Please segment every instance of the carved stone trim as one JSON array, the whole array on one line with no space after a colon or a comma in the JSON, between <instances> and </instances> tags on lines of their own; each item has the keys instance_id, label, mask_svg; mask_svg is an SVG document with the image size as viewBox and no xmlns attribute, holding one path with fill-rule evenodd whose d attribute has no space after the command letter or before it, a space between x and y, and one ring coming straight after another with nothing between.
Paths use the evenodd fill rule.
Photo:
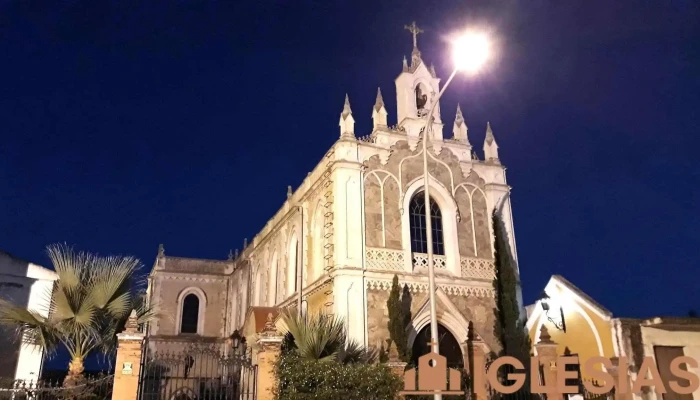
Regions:
<instances>
[{"instance_id":1,"label":"carved stone trim","mask_svg":"<svg viewBox=\"0 0 700 400\"><path fill-rule=\"evenodd\" d=\"M495 294L494 290L491 288L475 286L461 285L451 285L437 284L437 287L449 295L466 296L472 296L482 298L493 298ZM367 289L391 291L392 280L367 279ZM400 282L406 285L412 293L428 293L428 284L420 282Z\"/></svg>"}]
</instances>

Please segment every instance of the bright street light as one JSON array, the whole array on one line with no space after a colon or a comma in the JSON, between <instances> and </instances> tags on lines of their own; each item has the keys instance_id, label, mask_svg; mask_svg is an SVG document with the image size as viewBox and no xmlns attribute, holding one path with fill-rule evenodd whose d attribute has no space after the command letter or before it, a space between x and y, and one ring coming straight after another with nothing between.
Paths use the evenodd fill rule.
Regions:
<instances>
[{"instance_id":1,"label":"bright street light","mask_svg":"<svg viewBox=\"0 0 700 400\"><path fill-rule=\"evenodd\" d=\"M474 73L478 72L488 59L490 51L490 46L488 38L485 33L471 32L465 34L453 42L453 58L456 69L470 73Z\"/></svg>"}]
</instances>

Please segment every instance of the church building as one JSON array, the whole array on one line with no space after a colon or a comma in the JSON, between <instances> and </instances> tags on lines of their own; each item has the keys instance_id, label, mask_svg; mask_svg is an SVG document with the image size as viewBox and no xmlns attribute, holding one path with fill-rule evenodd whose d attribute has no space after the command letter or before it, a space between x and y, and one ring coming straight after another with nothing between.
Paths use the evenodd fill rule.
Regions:
<instances>
[{"instance_id":1,"label":"church building","mask_svg":"<svg viewBox=\"0 0 700 400\"><path fill-rule=\"evenodd\" d=\"M376 101L372 110L373 130L360 137L355 131L355 117L347 95L340 114L338 138L298 188L289 190L286 202L242 251L222 261L169 256L162 245L149 278L149 297L162 316L148 327L150 337L202 336L221 339L246 326L247 318L262 318L253 311L300 307L306 313L326 312L344 320L351 338L375 348L389 338L387 302L394 274L410 296L409 344L419 356L428 347L430 314L426 246L433 245L437 292L436 296L441 350L451 366L464 363L466 341L471 328L492 352L500 349L494 334L494 236L491 216L495 212L502 216L512 257L517 262L509 188L492 127L487 124L481 160L469 142L467 124L458 105L450 122L442 120L443 112L436 98L441 86L434 68L423 61L415 39L418 31L413 24L414 45L410 61L404 60L395 80L397 103L397 126L389 126L381 90L377 90ZM429 207L425 208L422 128L428 127ZM432 243L426 242L425 213L430 213L432 224ZM428 111L434 107L431 123L427 125Z\"/></svg>"}]
</instances>

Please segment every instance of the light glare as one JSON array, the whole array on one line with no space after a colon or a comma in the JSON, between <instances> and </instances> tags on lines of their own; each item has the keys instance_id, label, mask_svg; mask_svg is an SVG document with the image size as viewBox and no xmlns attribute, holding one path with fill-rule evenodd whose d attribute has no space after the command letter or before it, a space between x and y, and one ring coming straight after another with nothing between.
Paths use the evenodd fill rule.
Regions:
<instances>
[{"instance_id":1,"label":"light glare","mask_svg":"<svg viewBox=\"0 0 700 400\"><path fill-rule=\"evenodd\" d=\"M453 56L456 68L469 73L477 73L489 57L489 41L485 34L481 33L468 33L458 38L453 45Z\"/></svg>"}]
</instances>

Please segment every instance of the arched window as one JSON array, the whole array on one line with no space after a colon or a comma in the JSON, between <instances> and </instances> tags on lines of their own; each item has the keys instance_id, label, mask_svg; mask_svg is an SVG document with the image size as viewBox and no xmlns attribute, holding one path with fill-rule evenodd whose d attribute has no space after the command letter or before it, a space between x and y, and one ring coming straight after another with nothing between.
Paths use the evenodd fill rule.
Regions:
<instances>
[{"instance_id":1,"label":"arched window","mask_svg":"<svg viewBox=\"0 0 700 400\"><path fill-rule=\"evenodd\" d=\"M180 333L198 334L199 312L200 301L196 294L190 293L183 299L182 309Z\"/></svg>"},{"instance_id":2,"label":"arched window","mask_svg":"<svg viewBox=\"0 0 700 400\"><path fill-rule=\"evenodd\" d=\"M413 196L409 205L409 214L411 245L411 251L418 253L427 253L428 246L425 222L426 215L425 206L425 195L422 190ZM438 255L445 255L442 224L442 215L439 207L431 196L429 203L430 203L430 210L433 254Z\"/></svg>"}]
</instances>

